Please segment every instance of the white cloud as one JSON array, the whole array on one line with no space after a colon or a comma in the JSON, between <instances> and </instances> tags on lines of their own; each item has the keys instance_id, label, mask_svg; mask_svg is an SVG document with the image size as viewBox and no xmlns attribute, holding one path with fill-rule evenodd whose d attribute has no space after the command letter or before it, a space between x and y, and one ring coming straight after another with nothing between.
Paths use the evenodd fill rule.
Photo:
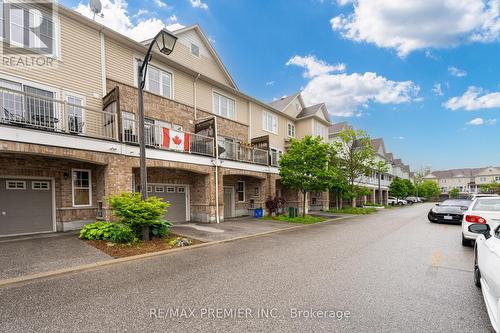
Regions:
<instances>
[{"instance_id":1,"label":"white cloud","mask_svg":"<svg viewBox=\"0 0 500 333\"><path fill-rule=\"evenodd\" d=\"M449 66L448 69L449 74L456 77L463 77L467 76L467 72L461 69L451 66Z\"/></svg>"},{"instance_id":2,"label":"white cloud","mask_svg":"<svg viewBox=\"0 0 500 333\"><path fill-rule=\"evenodd\" d=\"M465 93L461 96L452 97L442 105L449 109L454 110L463 109L468 111L472 111L482 109L496 108L500 107L500 92L487 93L481 89L470 85Z\"/></svg>"},{"instance_id":3,"label":"white cloud","mask_svg":"<svg viewBox=\"0 0 500 333\"><path fill-rule=\"evenodd\" d=\"M485 120L482 118L475 118L466 123L466 125L478 126L486 124L487 125L492 125L496 124L497 120L495 119L489 119Z\"/></svg>"},{"instance_id":4,"label":"white cloud","mask_svg":"<svg viewBox=\"0 0 500 333\"><path fill-rule=\"evenodd\" d=\"M341 63L334 65L330 65L322 60L318 60L314 55L308 55L304 57L296 55L290 58L286 64L287 66L292 65L298 66L307 69L304 72L304 77L309 78L324 74L328 74L336 71L343 72L346 68L345 64Z\"/></svg>"},{"instance_id":5,"label":"white cloud","mask_svg":"<svg viewBox=\"0 0 500 333\"><path fill-rule=\"evenodd\" d=\"M166 3L161 0L154 0L154 3L160 8L161 8L167 9L172 8L166 4Z\"/></svg>"},{"instance_id":6,"label":"white cloud","mask_svg":"<svg viewBox=\"0 0 500 333\"><path fill-rule=\"evenodd\" d=\"M276 81L268 81L264 84L267 86L274 86L275 82Z\"/></svg>"},{"instance_id":7,"label":"white cloud","mask_svg":"<svg viewBox=\"0 0 500 333\"><path fill-rule=\"evenodd\" d=\"M433 86L432 90L435 95L438 96L443 96L442 87L441 89L441 84L439 83L435 83Z\"/></svg>"},{"instance_id":8,"label":"white cloud","mask_svg":"<svg viewBox=\"0 0 500 333\"><path fill-rule=\"evenodd\" d=\"M393 139L398 140L403 140L406 138L403 136L395 136L397 137L393 137Z\"/></svg>"},{"instance_id":9,"label":"white cloud","mask_svg":"<svg viewBox=\"0 0 500 333\"><path fill-rule=\"evenodd\" d=\"M374 44L379 47L395 49L399 56L403 57L416 50L453 47L462 43L473 42L491 42L499 40L500 32L499 0L392 0L352 0L353 6L353 13L333 17L330 22L333 30L338 31L344 38L360 42L366 42ZM342 4L347 4L348 0L336 0Z\"/></svg>"},{"instance_id":10,"label":"white cloud","mask_svg":"<svg viewBox=\"0 0 500 333\"><path fill-rule=\"evenodd\" d=\"M305 69L304 76L310 79L303 89L303 96L307 104L325 103L331 114L338 116L347 116L360 115L360 108L367 107L370 103L389 104L398 104L413 101L418 94L419 87L410 81L393 81L371 72L367 72L363 74L358 73L348 74L342 73L332 74L336 67L310 56L306 57L293 56L286 65L295 65Z\"/></svg>"},{"instance_id":11,"label":"white cloud","mask_svg":"<svg viewBox=\"0 0 500 333\"><path fill-rule=\"evenodd\" d=\"M124 0L102 0L103 7L102 12L103 16L96 16L95 20L100 23L129 37L138 41L142 41L153 37L159 31L164 28L166 28L172 31L184 27L183 25L179 23L175 15L170 16L165 22L157 18L144 19L140 19L135 23L133 23L127 9L128 3ZM90 18L94 16L88 5L89 4L79 3L75 10L81 14ZM135 17L139 14L145 14L144 10L140 10L137 14L131 17Z\"/></svg>"},{"instance_id":12,"label":"white cloud","mask_svg":"<svg viewBox=\"0 0 500 333\"><path fill-rule=\"evenodd\" d=\"M207 10L208 9L208 5L200 0L189 0L192 7L194 8L198 8Z\"/></svg>"}]
</instances>

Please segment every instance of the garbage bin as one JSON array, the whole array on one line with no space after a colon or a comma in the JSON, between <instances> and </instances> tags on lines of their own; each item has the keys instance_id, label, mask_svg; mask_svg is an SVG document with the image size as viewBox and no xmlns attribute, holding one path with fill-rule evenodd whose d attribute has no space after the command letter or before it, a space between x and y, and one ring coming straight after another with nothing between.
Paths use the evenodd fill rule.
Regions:
<instances>
[{"instance_id":1,"label":"garbage bin","mask_svg":"<svg viewBox=\"0 0 500 333\"><path fill-rule=\"evenodd\" d=\"M259 218L263 217L263 209L261 208L256 208L258 209L254 209L254 216L255 218Z\"/></svg>"},{"instance_id":2,"label":"garbage bin","mask_svg":"<svg viewBox=\"0 0 500 333\"><path fill-rule=\"evenodd\" d=\"M289 207L289 212L288 214L290 218L292 218L297 217L298 211L297 213L298 209L294 207Z\"/></svg>"}]
</instances>

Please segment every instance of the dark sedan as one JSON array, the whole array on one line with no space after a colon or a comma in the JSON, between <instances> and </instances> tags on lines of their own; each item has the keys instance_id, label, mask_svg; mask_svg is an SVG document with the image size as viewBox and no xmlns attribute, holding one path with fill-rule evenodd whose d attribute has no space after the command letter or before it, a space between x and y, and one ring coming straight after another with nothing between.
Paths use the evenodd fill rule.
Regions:
<instances>
[{"instance_id":1,"label":"dark sedan","mask_svg":"<svg viewBox=\"0 0 500 333\"><path fill-rule=\"evenodd\" d=\"M428 216L429 221L435 223L455 223L459 224L462 222L463 214L468 208L472 201L463 199L450 199L438 204L429 211Z\"/></svg>"}]
</instances>

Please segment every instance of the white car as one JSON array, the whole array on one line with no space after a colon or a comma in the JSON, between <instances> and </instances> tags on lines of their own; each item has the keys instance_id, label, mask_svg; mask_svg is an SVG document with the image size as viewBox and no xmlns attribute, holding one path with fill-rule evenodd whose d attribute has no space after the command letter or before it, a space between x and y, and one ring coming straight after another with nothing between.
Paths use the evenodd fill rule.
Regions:
<instances>
[{"instance_id":1,"label":"white car","mask_svg":"<svg viewBox=\"0 0 500 333\"><path fill-rule=\"evenodd\" d=\"M466 212L464 213L462 221L462 246L470 246L479 235L468 230L471 224L488 224L491 230L494 230L500 222L500 196L494 196L492 197L478 197L473 201Z\"/></svg>"},{"instance_id":2,"label":"white car","mask_svg":"<svg viewBox=\"0 0 500 333\"><path fill-rule=\"evenodd\" d=\"M402 199L398 199L394 197L388 197L387 205L407 205L408 203L407 201Z\"/></svg>"},{"instance_id":3,"label":"white car","mask_svg":"<svg viewBox=\"0 0 500 333\"><path fill-rule=\"evenodd\" d=\"M473 195L469 195L467 199L472 200L474 200L478 198L487 197L498 197L498 194L471 194Z\"/></svg>"},{"instance_id":4,"label":"white car","mask_svg":"<svg viewBox=\"0 0 500 333\"><path fill-rule=\"evenodd\" d=\"M492 326L496 332L500 332L500 225L493 229L487 224L471 224L468 231L478 234L476 241L474 255L474 281L476 286L481 288L487 310Z\"/></svg>"}]
</instances>

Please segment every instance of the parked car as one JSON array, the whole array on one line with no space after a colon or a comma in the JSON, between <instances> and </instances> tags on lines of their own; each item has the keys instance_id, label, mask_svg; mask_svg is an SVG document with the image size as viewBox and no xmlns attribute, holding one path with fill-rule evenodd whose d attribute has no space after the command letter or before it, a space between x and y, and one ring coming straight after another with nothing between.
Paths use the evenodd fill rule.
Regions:
<instances>
[{"instance_id":1,"label":"parked car","mask_svg":"<svg viewBox=\"0 0 500 333\"><path fill-rule=\"evenodd\" d=\"M418 203L422 202L420 198L412 196L408 197L406 197L405 200L410 204Z\"/></svg>"},{"instance_id":2,"label":"parked car","mask_svg":"<svg viewBox=\"0 0 500 333\"><path fill-rule=\"evenodd\" d=\"M468 246L472 244L478 236L478 234L469 231L469 226L472 224L488 224L491 230L496 229L500 222L500 196L496 196L492 197L479 197L474 200L464 214L462 222L462 246Z\"/></svg>"},{"instance_id":3,"label":"parked car","mask_svg":"<svg viewBox=\"0 0 500 333\"><path fill-rule=\"evenodd\" d=\"M469 207L472 202L471 200L459 199L449 199L435 205L435 207L431 208L428 214L428 220L433 223L444 223L448 222L460 224L462 221L464 213Z\"/></svg>"},{"instance_id":4,"label":"parked car","mask_svg":"<svg viewBox=\"0 0 500 333\"><path fill-rule=\"evenodd\" d=\"M472 194L467 197L467 198L471 200L475 200L476 198L487 197L496 197L500 195L496 194Z\"/></svg>"},{"instance_id":5,"label":"parked car","mask_svg":"<svg viewBox=\"0 0 500 333\"><path fill-rule=\"evenodd\" d=\"M398 199L394 197L388 197L388 205L405 205L409 203L405 200L403 199Z\"/></svg>"},{"instance_id":6,"label":"parked car","mask_svg":"<svg viewBox=\"0 0 500 333\"><path fill-rule=\"evenodd\" d=\"M487 224L472 224L468 226L468 231L477 235L474 253L474 282L477 287L481 288L486 307L492 326L496 332L500 332L500 225L493 229Z\"/></svg>"}]
</instances>

